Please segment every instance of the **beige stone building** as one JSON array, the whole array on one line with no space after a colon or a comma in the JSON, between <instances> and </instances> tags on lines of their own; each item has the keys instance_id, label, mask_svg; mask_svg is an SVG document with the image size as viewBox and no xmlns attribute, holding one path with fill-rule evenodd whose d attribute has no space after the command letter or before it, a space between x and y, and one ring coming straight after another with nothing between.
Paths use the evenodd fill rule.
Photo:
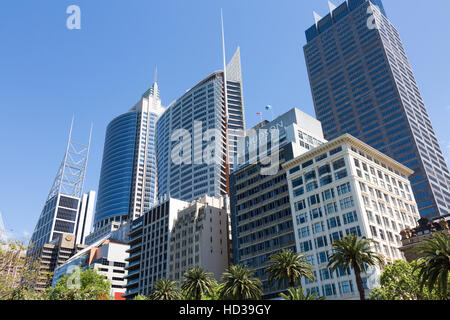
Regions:
<instances>
[{"instance_id":1,"label":"beige stone building","mask_svg":"<svg viewBox=\"0 0 450 320\"><path fill-rule=\"evenodd\" d=\"M222 274L229 266L230 254L230 237L229 210L227 209L226 198L220 197L220 198L205 196L191 203L186 207L179 211L176 219L173 224L170 243L169 270L169 278L178 281L183 281L183 276L185 272L195 267L201 267L207 271L213 273L215 278L219 281Z\"/></svg>"}]
</instances>

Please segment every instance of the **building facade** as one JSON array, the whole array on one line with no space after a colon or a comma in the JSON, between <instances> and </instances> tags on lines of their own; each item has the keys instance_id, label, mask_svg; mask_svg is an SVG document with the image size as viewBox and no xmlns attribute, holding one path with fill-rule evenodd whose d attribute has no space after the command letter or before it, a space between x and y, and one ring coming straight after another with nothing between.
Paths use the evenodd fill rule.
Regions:
<instances>
[{"instance_id":1,"label":"building facade","mask_svg":"<svg viewBox=\"0 0 450 320\"><path fill-rule=\"evenodd\" d=\"M79 271L84 271L90 268L97 271L99 274L104 275L106 279L110 281L111 287L110 296L115 300L121 300L126 290L126 278L127 272L125 268L126 264L125 260L128 256L127 251L130 245L106 237L84 249L72 257L59 267L55 269L52 284L53 288L63 276L72 274L78 268Z\"/></svg>"},{"instance_id":2,"label":"building facade","mask_svg":"<svg viewBox=\"0 0 450 320\"><path fill-rule=\"evenodd\" d=\"M200 199L191 203L185 208L179 211L175 220L171 231L170 250L168 265L169 265L169 279L181 282L185 272L196 267L200 267L213 274L215 279L219 281L223 273L229 267L230 245L230 234L229 213L228 204L226 204L226 198L216 198L205 196Z\"/></svg>"},{"instance_id":3,"label":"building facade","mask_svg":"<svg viewBox=\"0 0 450 320\"><path fill-rule=\"evenodd\" d=\"M306 291L315 292L329 299L359 299L353 271L340 269L332 273L327 266L332 250L332 243L350 234L375 240L373 250L382 255L387 263L404 258L400 250L401 244L400 230L415 227L419 215L408 177L413 174L411 170L350 135L347 134L320 146L282 165L287 172L292 216L294 223L294 232L297 251L305 255L307 259L314 267L315 282L302 279L302 286ZM379 267L369 269L363 278L366 294L376 286L380 272Z\"/></svg>"},{"instance_id":4,"label":"building facade","mask_svg":"<svg viewBox=\"0 0 450 320\"><path fill-rule=\"evenodd\" d=\"M423 240L432 238L435 234L440 233L444 233L450 236L450 214L433 220L429 220L425 218L421 218L418 222L418 226L412 229L405 229L400 232L402 239L402 246L400 249L403 253L407 261L411 262L421 257L419 247L423 244Z\"/></svg>"},{"instance_id":5,"label":"building facade","mask_svg":"<svg viewBox=\"0 0 450 320\"><path fill-rule=\"evenodd\" d=\"M63 234L61 236L57 237L52 241L43 245L39 250L34 253L33 257L39 259L39 276L34 287L35 289L40 291L44 290L52 284L54 270L62 265L73 256L80 251L87 247L85 246L87 245L77 244L75 235L71 234Z\"/></svg>"},{"instance_id":6,"label":"building facade","mask_svg":"<svg viewBox=\"0 0 450 320\"><path fill-rule=\"evenodd\" d=\"M237 152L238 138L244 135L245 128L242 89L240 54L238 49L227 68L227 80L224 80L224 71L215 72L190 89L181 97L172 103L158 121L157 126L158 197L169 197L188 201L192 201L204 195L218 197L229 194L229 188L228 181L230 169L233 165L232 160Z\"/></svg>"},{"instance_id":7,"label":"building facade","mask_svg":"<svg viewBox=\"0 0 450 320\"><path fill-rule=\"evenodd\" d=\"M165 109L161 104L156 78L153 86L145 92L140 100L130 111L117 117L109 123L106 132L102 164L94 223L95 231L113 222L122 222L136 218L144 213L156 201L157 191L157 175L155 142L156 122Z\"/></svg>"},{"instance_id":8,"label":"building facade","mask_svg":"<svg viewBox=\"0 0 450 320\"><path fill-rule=\"evenodd\" d=\"M126 268L128 272L127 277L127 288L125 298L130 299L139 294L149 295L156 281L164 278L168 278L169 273L168 264L168 258L170 254L170 249L171 231L173 227L173 222L177 216L177 212L187 206L187 202L170 198L155 205L143 215L131 222L129 228L129 238L128 243L130 247L127 251L128 255Z\"/></svg>"},{"instance_id":9,"label":"building facade","mask_svg":"<svg viewBox=\"0 0 450 320\"><path fill-rule=\"evenodd\" d=\"M349 133L415 171L410 179L421 216L431 218L450 213L450 174L432 125L398 32L387 17L381 0L347 0L337 7L330 5L330 13L322 18L315 14L316 23L306 31L307 44L303 47L317 118L322 122L325 138L331 140L345 133Z\"/></svg>"},{"instance_id":10,"label":"building facade","mask_svg":"<svg viewBox=\"0 0 450 320\"><path fill-rule=\"evenodd\" d=\"M288 188L285 170L281 168L281 164L326 142L323 138L320 122L299 110L294 108L271 122L256 126L256 129L250 130L247 134L245 146L245 158L240 160L240 164L231 175L230 180L231 190L230 203L232 230L232 243L234 264L243 264L256 272L256 276L262 280L264 293L266 298L277 297L280 290L267 283L268 276L265 271L271 255L285 249L296 250ZM270 131L270 129L278 129L279 144L272 140L272 136L265 141L261 141L258 137L265 134L262 130ZM259 157L260 152L267 142L267 156L273 160L271 164L266 163L263 157ZM252 154L252 148L258 150L258 158ZM263 172L268 166L276 170L269 169L264 175Z\"/></svg>"}]
</instances>

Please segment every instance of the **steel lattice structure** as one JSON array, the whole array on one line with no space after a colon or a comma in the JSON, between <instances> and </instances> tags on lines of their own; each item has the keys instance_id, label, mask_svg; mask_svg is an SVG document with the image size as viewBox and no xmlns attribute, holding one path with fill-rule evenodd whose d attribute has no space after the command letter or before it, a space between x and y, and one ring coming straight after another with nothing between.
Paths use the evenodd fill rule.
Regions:
<instances>
[{"instance_id":1,"label":"steel lattice structure","mask_svg":"<svg viewBox=\"0 0 450 320\"><path fill-rule=\"evenodd\" d=\"M83 190L86 170L92 135L92 125L90 130L89 141L87 145L72 141L73 118L72 120L68 141L65 155L59 169L48 196L47 201L59 193L76 197L81 197Z\"/></svg>"}]
</instances>

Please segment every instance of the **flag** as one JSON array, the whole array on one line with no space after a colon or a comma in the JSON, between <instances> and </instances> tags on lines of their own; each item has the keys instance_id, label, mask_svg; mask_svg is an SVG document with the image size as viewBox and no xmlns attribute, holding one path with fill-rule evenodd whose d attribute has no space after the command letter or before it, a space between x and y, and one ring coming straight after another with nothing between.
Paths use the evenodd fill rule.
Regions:
<instances>
[{"instance_id":1,"label":"flag","mask_svg":"<svg viewBox=\"0 0 450 320\"><path fill-rule=\"evenodd\" d=\"M263 114L261 112L257 112L256 115L261 116Z\"/></svg>"},{"instance_id":2,"label":"flag","mask_svg":"<svg viewBox=\"0 0 450 320\"><path fill-rule=\"evenodd\" d=\"M264 108L267 110L271 110L272 108L272 106L270 105L268 105Z\"/></svg>"}]
</instances>

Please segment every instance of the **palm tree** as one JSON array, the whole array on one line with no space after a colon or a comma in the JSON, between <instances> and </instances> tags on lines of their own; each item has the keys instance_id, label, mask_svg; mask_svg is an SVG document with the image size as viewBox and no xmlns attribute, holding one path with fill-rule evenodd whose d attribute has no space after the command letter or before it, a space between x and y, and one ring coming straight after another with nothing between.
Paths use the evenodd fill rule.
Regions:
<instances>
[{"instance_id":1,"label":"palm tree","mask_svg":"<svg viewBox=\"0 0 450 320\"><path fill-rule=\"evenodd\" d=\"M282 251L272 255L269 262L271 264L265 270L270 274L268 280L270 285L271 285L278 281L279 290L287 285L293 289L300 281L302 276L312 280L315 278L312 272L313 266L306 260L304 255L289 250L283 249Z\"/></svg>"},{"instance_id":2,"label":"palm tree","mask_svg":"<svg viewBox=\"0 0 450 320\"><path fill-rule=\"evenodd\" d=\"M329 260L328 266L332 272L339 268L347 269L349 266L354 270L357 286L361 300L365 300L365 295L362 278L361 277L361 272L366 272L365 265L369 266L369 267L377 265L383 266L384 262L383 259L375 252L371 250L370 246L374 241L370 239L363 238L359 240L356 235L351 234L339 240L336 240L333 244L333 252Z\"/></svg>"},{"instance_id":3,"label":"palm tree","mask_svg":"<svg viewBox=\"0 0 450 320\"><path fill-rule=\"evenodd\" d=\"M219 289L219 294L222 299L242 300L246 299L257 300L261 298L262 292L262 286L261 281L257 278L253 277L255 272L248 269L248 267L244 267L240 265L233 265L228 268L222 275L222 283Z\"/></svg>"},{"instance_id":4,"label":"palm tree","mask_svg":"<svg viewBox=\"0 0 450 320\"><path fill-rule=\"evenodd\" d=\"M181 288L187 296L192 297L196 300L201 300L202 296L206 294L208 295L213 294L213 290L217 285L217 281L213 278L213 274L206 272L203 268L197 267L187 271L184 275L184 281Z\"/></svg>"},{"instance_id":5,"label":"palm tree","mask_svg":"<svg viewBox=\"0 0 450 320\"><path fill-rule=\"evenodd\" d=\"M181 300L181 296L179 291L177 282L167 279L162 279L160 280L159 280L155 283L155 287L150 296L151 301L152 300ZM144 299L140 299L138 300L142 300Z\"/></svg>"},{"instance_id":6,"label":"palm tree","mask_svg":"<svg viewBox=\"0 0 450 320\"><path fill-rule=\"evenodd\" d=\"M450 264L450 235L443 233L439 233L434 235L433 239L424 239L423 244L419 248L419 254L423 257L418 259L417 267L419 270L419 275L421 291L427 281L430 292L437 285L438 292L439 292L443 300L448 300L448 288Z\"/></svg>"},{"instance_id":7,"label":"palm tree","mask_svg":"<svg viewBox=\"0 0 450 320\"><path fill-rule=\"evenodd\" d=\"M309 290L306 295L304 293L302 288L301 287L297 289L293 288L288 289L288 290L287 294L281 293L279 296L285 300L296 300L294 301L302 300L306 300L310 301L315 300L325 300L325 297L318 297L318 293L317 292L311 293Z\"/></svg>"}]
</instances>

